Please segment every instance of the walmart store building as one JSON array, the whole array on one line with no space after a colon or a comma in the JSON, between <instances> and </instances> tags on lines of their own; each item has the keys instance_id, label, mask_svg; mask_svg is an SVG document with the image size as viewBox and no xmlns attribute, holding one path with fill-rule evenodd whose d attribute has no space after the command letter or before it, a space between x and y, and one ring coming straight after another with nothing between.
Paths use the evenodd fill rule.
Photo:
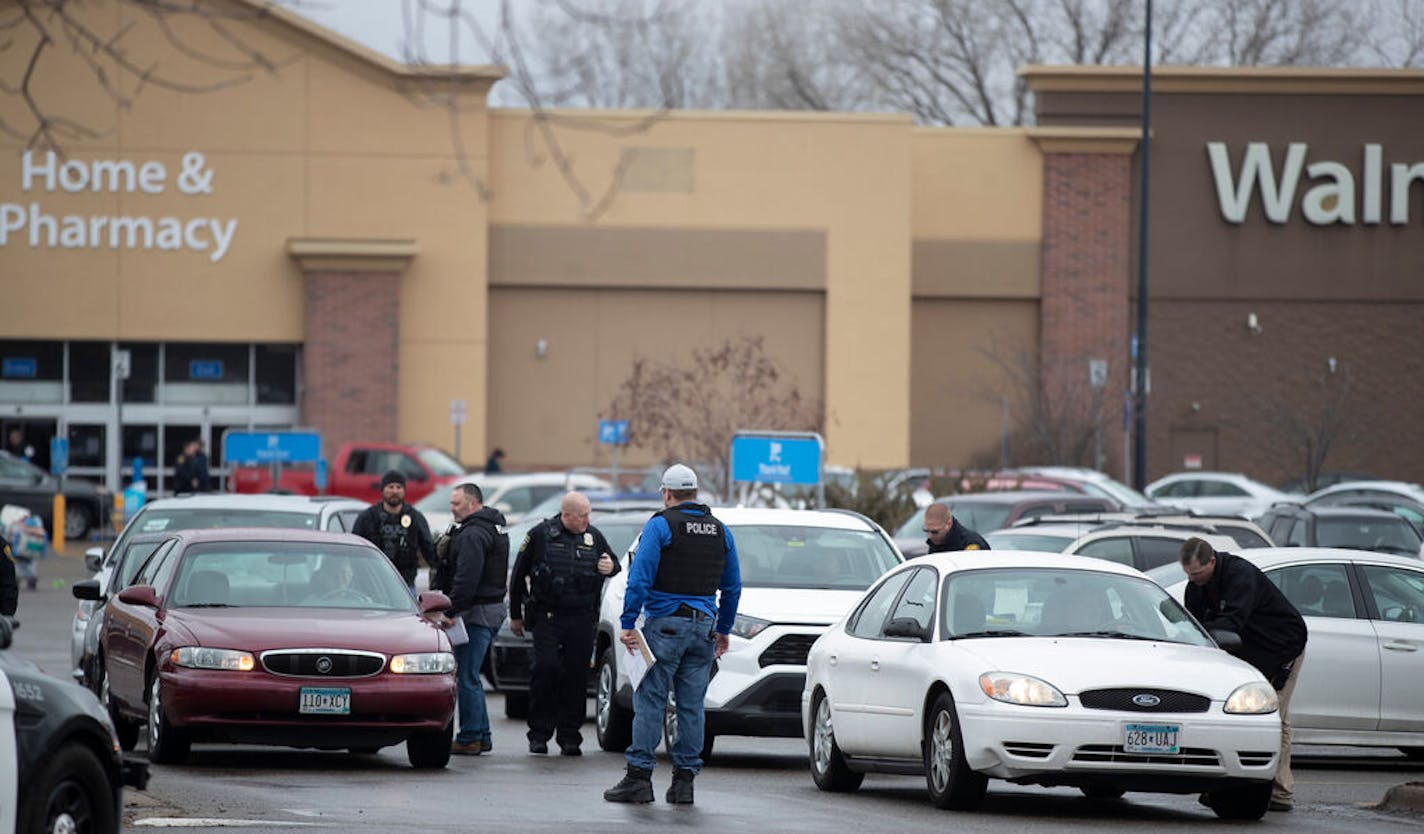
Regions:
<instances>
[{"instance_id":1,"label":"walmart store building","mask_svg":"<svg viewBox=\"0 0 1424 834\"><path fill-rule=\"evenodd\" d=\"M292 14L244 0L227 26L274 68L240 74L173 56L164 67L209 92L187 93L147 84L122 107L70 51L50 49L41 88L56 112L96 129L96 137L68 137L56 156L0 131L1 429L21 428L43 463L50 435L70 437L72 471L120 485L133 458L168 467L186 439L200 435L216 453L225 428L300 426L319 428L329 451L344 440L423 440L454 447L471 463L499 444L516 468L606 464L595 426L638 355L674 361L738 335L760 336L804 396L823 402L829 461L850 466L959 465L997 461L1006 396L1022 408L1010 376L1036 377L1059 403L1084 396L1090 359L1107 362L1101 411L1107 471L1121 475L1137 252L1138 72L1116 68L1026 68L1039 126L1023 129L920 129L899 115L716 112L536 114L485 107L499 68L428 69L398 65ZM1167 70L1155 74L1151 199L1148 476L1189 466L1242 470L1271 481L1297 474L1292 442L1327 401L1346 405L1331 459L1377 475L1424 479L1424 451L1415 436L1424 419L1424 141L1424 75L1416 72ZM161 30L123 7L97 2L86 13L124 35L130 53L173 53ZM34 127L20 100L4 97L0 120ZM189 44L214 36L190 20ZM452 426L454 403L464 403L464 425Z\"/></svg>"}]
</instances>

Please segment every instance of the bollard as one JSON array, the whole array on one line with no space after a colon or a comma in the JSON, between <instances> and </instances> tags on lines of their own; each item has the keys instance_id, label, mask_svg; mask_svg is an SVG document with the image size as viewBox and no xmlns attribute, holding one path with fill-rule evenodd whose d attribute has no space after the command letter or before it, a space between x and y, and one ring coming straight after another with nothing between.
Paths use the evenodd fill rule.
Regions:
<instances>
[{"instance_id":1,"label":"bollard","mask_svg":"<svg viewBox=\"0 0 1424 834\"><path fill-rule=\"evenodd\" d=\"M113 495L112 525L116 534L122 530L124 526L124 497L121 490Z\"/></svg>"},{"instance_id":2,"label":"bollard","mask_svg":"<svg viewBox=\"0 0 1424 834\"><path fill-rule=\"evenodd\" d=\"M56 555L63 552L65 545L66 498L63 494L57 492L53 499L51 545Z\"/></svg>"}]
</instances>

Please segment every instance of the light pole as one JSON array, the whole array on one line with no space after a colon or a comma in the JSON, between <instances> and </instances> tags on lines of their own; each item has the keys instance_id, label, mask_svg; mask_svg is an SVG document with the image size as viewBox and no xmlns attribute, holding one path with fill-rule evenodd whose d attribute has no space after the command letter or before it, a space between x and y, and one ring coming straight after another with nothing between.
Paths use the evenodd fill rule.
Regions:
<instances>
[{"instance_id":1,"label":"light pole","mask_svg":"<svg viewBox=\"0 0 1424 834\"><path fill-rule=\"evenodd\" d=\"M1137 317L1136 332L1132 341L1132 351L1134 363L1133 390L1135 397L1133 436L1133 486L1140 490L1146 485L1146 402L1149 386L1147 355L1147 318L1150 158L1151 104L1151 86L1152 0L1146 0L1144 30L1144 45L1140 155L1140 179L1138 253Z\"/></svg>"}]
</instances>

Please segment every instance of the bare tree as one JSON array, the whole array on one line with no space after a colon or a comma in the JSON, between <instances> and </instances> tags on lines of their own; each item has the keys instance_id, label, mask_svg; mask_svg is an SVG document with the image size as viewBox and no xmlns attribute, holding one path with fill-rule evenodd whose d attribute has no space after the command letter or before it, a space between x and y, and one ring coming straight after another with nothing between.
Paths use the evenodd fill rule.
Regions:
<instances>
[{"instance_id":1,"label":"bare tree","mask_svg":"<svg viewBox=\"0 0 1424 834\"><path fill-rule=\"evenodd\" d=\"M1050 465L1095 466L1095 435L1102 404L1088 380L1088 357L1042 357L1028 347L1003 345L997 339L981 352L999 372L996 377L980 381L979 392L981 397L995 403L1006 403L1010 416L1009 459L1001 460L1000 449L987 450L967 463L973 466L1018 465Z\"/></svg>"},{"instance_id":2,"label":"bare tree","mask_svg":"<svg viewBox=\"0 0 1424 834\"><path fill-rule=\"evenodd\" d=\"M740 429L819 431L822 421L821 404L807 400L774 357L768 355L761 337L742 337L714 347L695 349L685 364L635 356L629 376L621 383L604 417L629 420L629 444L667 459L691 460L703 467L702 477L723 488L732 437Z\"/></svg>"},{"instance_id":3,"label":"bare tree","mask_svg":"<svg viewBox=\"0 0 1424 834\"><path fill-rule=\"evenodd\" d=\"M1272 457L1284 461L1295 460L1296 474L1305 478L1307 494L1314 491L1331 453L1337 445L1352 438L1359 425L1359 411L1355 403L1355 381L1353 371L1349 365L1332 356L1303 363L1293 373L1289 373L1279 393L1255 397L1258 425L1262 427L1261 442Z\"/></svg>"}]
</instances>

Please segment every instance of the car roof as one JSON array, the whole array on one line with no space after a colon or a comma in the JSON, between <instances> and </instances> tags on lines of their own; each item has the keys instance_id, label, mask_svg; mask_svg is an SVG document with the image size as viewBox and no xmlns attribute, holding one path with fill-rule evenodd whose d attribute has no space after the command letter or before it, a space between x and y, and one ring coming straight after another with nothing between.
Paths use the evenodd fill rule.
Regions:
<instances>
[{"instance_id":1,"label":"car roof","mask_svg":"<svg viewBox=\"0 0 1424 834\"><path fill-rule=\"evenodd\" d=\"M239 509L318 512L324 507L330 506L340 508L345 504L353 508L368 506L364 501L340 496L313 496L276 494L204 493L156 499L145 503L144 508L161 509L191 508L200 509Z\"/></svg>"},{"instance_id":2,"label":"car roof","mask_svg":"<svg viewBox=\"0 0 1424 834\"><path fill-rule=\"evenodd\" d=\"M1386 510L1367 507L1331 505L1319 507L1308 507L1304 510L1321 518L1353 518L1358 519L1397 520L1409 523L1403 517Z\"/></svg>"},{"instance_id":3,"label":"car roof","mask_svg":"<svg viewBox=\"0 0 1424 834\"><path fill-rule=\"evenodd\" d=\"M367 539L348 533L292 528L258 527L227 527L223 528L201 528L173 531L170 535L189 543L221 541L265 542L270 541L321 544L352 544L373 547Z\"/></svg>"},{"instance_id":4,"label":"car roof","mask_svg":"<svg viewBox=\"0 0 1424 834\"><path fill-rule=\"evenodd\" d=\"M1273 547L1228 551L1235 555L1244 558L1264 569L1284 564L1304 562L1335 562L1342 561L1365 562L1383 565L1424 569L1424 563L1418 558L1357 549L1313 547Z\"/></svg>"},{"instance_id":5,"label":"car roof","mask_svg":"<svg viewBox=\"0 0 1424 834\"><path fill-rule=\"evenodd\" d=\"M1077 545L1109 537L1127 538L1151 536L1161 538L1169 538L1184 541L1191 538L1200 538L1218 550L1230 552L1237 547L1235 540L1228 536L1201 530L1168 525L1115 525L1093 530L1083 535L1073 544Z\"/></svg>"},{"instance_id":6,"label":"car roof","mask_svg":"<svg viewBox=\"0 0 1424 834\"><path fill-rule=\"evenodd\" d=\"M957 503L983 503L1012 505L1029 501L1040 501L1057 502L1061 501L1104 500L1097 497L1069 491L1031 490L1003 490L953 495L936 498L934 503L947 503L952 507Z\"/></svg>"},{"instance_id":7,"label":"car roof","mask_svg":"<svg viewBox=\"0 0 1424 834\"><path fill-rule=\"evenodd\" d=\"M1018 568L1062 568L1128 575L1146 578L1142 573L1134 568L1105 560L1059 553L1011 550L995 550L991 551L959 551L930 554L909 560L905 563L917 565L928 564L953 571L960 571L981 568L1013 567Z\"/></svg>"},{"instance_id":8,"label":"car roof","mask_svg":"<svg viewBox=\"0 0 1424 834\"><path fill-rule=\"evenodd\" d=\"M1359 480L1342 482L1316 491L1307 496L1307 500L1314 497L1342 492L1361 490L1371 490L1379 492L1402 494L1418 497L1424 494L1424 486L1414 483L1399 481L1377 480Z\"/></svg>"},{"instance_id":9,"label":"car roof","mask_svg":"<svg viewBox=\"0 0 1424 834\"><path fill-rule=\"evenodd\" d=\"M1065 537L1071 539L1075 539L1082 535L1085 529L1097 529L1092 525L1069 523L1024 525L1020 526L1016 525L987 532L985 536L994 536L998 534L1049 536Z\"/></svg>"}]
</instances>

